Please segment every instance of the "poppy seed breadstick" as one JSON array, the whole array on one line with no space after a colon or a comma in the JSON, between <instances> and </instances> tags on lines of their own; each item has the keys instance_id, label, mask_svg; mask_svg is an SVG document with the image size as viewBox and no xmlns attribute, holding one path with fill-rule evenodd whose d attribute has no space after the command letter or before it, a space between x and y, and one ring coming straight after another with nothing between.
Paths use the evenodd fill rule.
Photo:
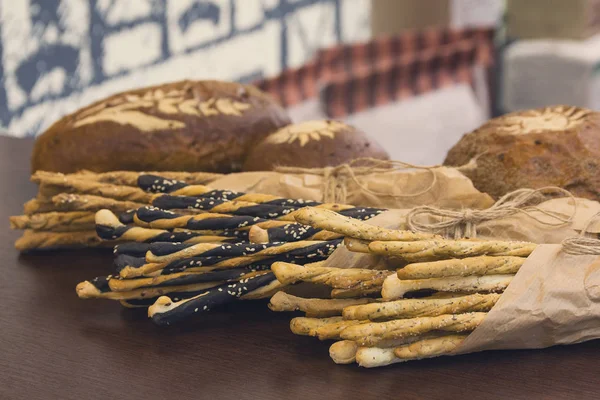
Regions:
<instances>
[{"instance_id":1,"label":"poppy seed breadstick","mask_svg":"<svg viewBox=\"0 0 600 400\"><path fill-rule=\"evenodd\" d=\"M93 230L95 227L94 216L94 212L78 211L73 212L52 212L29 215L11 216L9 219L11 229L33 229L39 231L46 231L61 232L78 231Z\"/></svg>"},{"instance_id":2,"label":"poppy seed breadstick","mask_svg":"<svg viewBox=\"0 0 600 400\"><path fill-rule=\"evenodd\" d=\"M340 334L349 327L361 324L369 321L341 320L341 321L330 323L311 329L307 335L319 338L321 340L341 340Z\"/></svg>"},{"instance_id":3,"label":"poppy seed breadstick","mask_svg":"<svg viewBox=\"0 0 600 400\"><path fill-rule=\"evenodd\" d=\"M432 261L450 258L461 258L486 255L493 256L512 256L525 257L529 256L536 246L536 244L527 242L495 241L459 240L451 240L437 239L435 240L428 240L408 242L396 241L374 241L369 244L369 250L375 254L389 256L395 256L403 259L408 262L415 262Z\"/></svg>"},{"instance_id":4,"label":"poppy seed breadstick","mask_svg":"<svg viewBox=\"0 0 600 400\"><path fill-rule=\"evenodd\" d=\"M325 317L342 315L342 310L346 307L353 305L357 305L366 304L375 300L365 298L361 299L321 299L303 298L291 295L284 292L280 291L271 298L268 307L273 311L301 311L305 313L307 317Z\"/></svg>"},{"instance_id":5,"label":"poppy seed breadstick","mask_svg":"<svg viewBox=\"0 0 600 400\"><path fill-rule=\"evenodd\" d=\"M330 210L313 207L306 207L294 213L294 217L297 222L316 228L341 234L342 235L364 240L388 240L409 241L435 238L434 234L414 233L410 231L389 229L375 226L350 217L344 216Z\"/></svg>"},{"instance_id":6,"label":"poppy seed breadstick","mask_svg":"<svg viewBox=\"0 0 600 400\"><path fill-rule=\"evenodd\" d=\"M381 292L382 298L389 300L402 298L408 293L424 290L430 290L444 292L503 292L508 286L514 277L512 274L503 275L469 276L465 277L449 277L408 280L400 280L395 273L385 279Z\"/></svg>"},{"instance_id":7,"label":"poppy seed breadstick","mask_svg":"<svg viewBox=\"0 0 600 400\"><path fill-rule=\"evenodd\" d=\"M332 289L330 294L331 298L336 299L342 299L359 298L367 296L373 296L380 297L381 287L383 286L379 285L366 288L357 287L351 288L338 288Z\"/></svg>"},{"instance_id":8,"label":"poppy seed breadstick","mask_svg":"<svg viewBox=\"0 0 600 400\"><path fill-rule=\"evenodd\" d=\"M147 204L151 202L153 195L135 187L97 182L86 180L82 178L77 178L53 176L42 176L39 181L40 185L38 195L49 197L62 193L69 193L86 194L119 200L133 201Z\"/></svg>"},{"instance_id":9,"label":"poppy seed breadstick","mask_svg":"<svg viewBox=\"0 0 600 400\"><path fill-rule=\"evenodd\" d=\"M157 325L169 325L183 320L190 317L196 313L207 311L218 305L226 304L235 301L244 295L248 295L264 286L271 284L275 279L272 273L269 272L262 275L258 275L229 284L222 285L209 289L198 295L188 299L184 299L176 302L166 296L160 297L148 310L148 315Z\"/></svg>"},{"instance_id":10,"label":"poppy seed breadstick","mask_svg":"<svg viewBox=\"0 0 600 400\"><path fill-rule=\"evenodd\" d=\"M219 245L199 244L194 245L161 243L151 245L150 250L146 255L146 261L159 263L166 262L170 262L175 260L197 256L210 257L216 256L221 257L230 257L251 256L255 257L288 254L294 256L307 254L306 257L311 258L320 255L330 255L338 246L342 240L333 240L331 241L304 241L285 243L251 244L249 243L236 243Z\"/></svg>"},{"instance_id":11,"label":"poppy seed breadstick","mask_svg":"<svg viewBox=\"0 0 600 400\"><path fill-rule=\"evenodd\" d=\"M350 364L355 362L356 358L356 353L358 349L358 346L356 342L347 340L341 340L332 344L329 349L329 354L333 361L337 364Z\"/></svg>"},{"instance_id":12,"label":"poppy seed breadstick","mask_svg":"<svg viewBox=\"0 0 600 400\"><path fill-rule=\"evenodd\" d=\"M342 321L343 319L340 317L314 318L302 317L295 317L290 322L290 329L294 334L299 335L308 336L310 332L322 326L329 324L337 323Z\"/></svg>"},{"instance_id":13,"label":"poppy seed breadstick","mask_svg":"<svg viewBox=\"0 0 600 400\"><path fill-rule=\"evenodd\" d=\"M272 265L272 271L280 282L284 284L289 284L301 281L322 284L335 288L342 289L359 288L364 290L373 287L381 287L385 278L394 272L390 271L347 268L349 269L317 266L304 266L281 262L277 262Z\"/></svg>"},{"instance_id":14,"label":"poppy seed breadstick","mask_svg":"<svg viewBox=\"0 0 600 400\"><path fill-rule=\"evenodd\" d=\"M81 248L92 247L111 247L115 245L116 241L104 241L99 238L94 230L81 231L63 232L36 231L27 229L23 231L23 235L15 241L15 248L21 252L34 251Z\"/></svg>"},{"instance_id":15,"label":"poppy seed breadstick","mask_svg":"<svg viewBox=\"0 0 600 400\"><path fill-rule=\"evenodd\" d=\"M408 360L398 358L394 352L396 348L407 346L413 343L453 336L446 333L434 333L422 335L414 337L407 337L399 339L383 340L378 343L377 347L358 347L357 343L352 341L346 340L334 343L330 348L330 355L334 362L338 359L350 361L351 358L359 364L359 366L369 368L384 366Z\"/></svg>"},{"instance_id":16,"label":"poppy seed breadstick","mask_svg":"<svg viewBox=\"0 0 600 400\"><path fill-rule=\"evenodd\" d=\"M449 335L436 338L428 338L395 348L394 353L396 357L402 360L414 360L439 356L446 355L456 350L464 341L467 338L468 334L460 334L458 335Z\"/></svg>"},{"instance_id":17,"label":"poppy seed breadstick","mask_svg":"<svg viewBox=\"0 0 600 400\"><path fill-rule=\"evenodd\" d=\"M480 256L467 258L444 260L409 264L397 270L397 275L399 279L422 279L440 277L482 275L505 274L516 274L527 258L522 257L500 256Z\"/></svg>"},{"instance_id":18,"label":"poppy seed breadstick","mask_svg":"<svg viewBox=\"0 0 600 400\"><path fill-rule=\"evenodd\" d=\"M291 222L282 226L267 227L262 224L254 225L250 230L250 241L256 243L264 243L272 241L282 241L313 240L330 240L344 236L340 233L333 232L295 222ZM381 209L361 207L354 207L335 211L339 214L348 217L361 220L368 220L386 210ZM285 216L286 219L293 217L298 213L302 213L302 209L291 213Z\"/></svg>"},{"instance_id":19,"label":"poppy seed breadstick","mask_svg":"<svg viewBox=\"0 0 600 400\"><path fill-rule=\"evenodd\" d=\"M371 242L364 240L348 237L344 237L344 244L349 251L353 252L366 253L370 253L368 245Z\"/></svg>"},{"instance_id":20,"label":"poppy seed breadstick","mask_svg":"<svg viewBox=\"0 0 600 400\"><path fill-rule=\"evenodd\" d=\"M402 319L383 322L369 322L350 326L343 330L340 335L342 339L355 341L361 346L377 346L379 343L389 339L397 339L425 334L435 331L456 332L464 332L474 330L483 320L487 314L483 312L475 312L463 314L448 314L432 317L421 317L409 319Z\"/></svg>"},{"instance_id":21,"label":"poppy seed breadstick","mask_svg":"<svg viewBox=\"0 0 600 400\"><path fill-rule=\"evenodd\" d=\"M393 301L359 305L352 305L344 308L343 315L344 319L379 321L427 316L436 316L444 314L456 314L468 312L483 311L489 311L496 303L502 294L491 293L489 294L475 294L457 297L441 298L429 298L407 299Z\"/></svg>"}]
</instances>

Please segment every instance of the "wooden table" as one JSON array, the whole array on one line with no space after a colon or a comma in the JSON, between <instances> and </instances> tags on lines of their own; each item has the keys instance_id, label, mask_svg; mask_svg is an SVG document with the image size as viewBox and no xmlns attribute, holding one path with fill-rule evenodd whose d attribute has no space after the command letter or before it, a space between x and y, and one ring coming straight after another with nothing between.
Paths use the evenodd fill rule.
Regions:
<instances>
[{"instance_id":1,"label":"wooden table","mask_svg":"<svg viewBox=\"0 0 600 400\"><path fill-rule=\"evenodd\" d=\"M341 399L387 398L468 399L600 399L600 341L541 350L489 352L414 362L371 370L350 366L336 366L328 357L328 343L292 335L288 327L290 314L269 312L265 302L240 303L200 316L194 321L180 326L165 328L157 327L141 312L132 312L110 301L78 300L74 290L76 282L111 273L111 252L88 250L20 256L12 246L19 233L8 230L8 216L20 213L23 202L35 195L36 187L28 181L31 140L0 138L0 217L6 229L1 230L0 253L2 261L0 321L0 399L130 399L143 400L175 398L247 399L309 399L318 398Z\"/></svg>"}]
</instances>

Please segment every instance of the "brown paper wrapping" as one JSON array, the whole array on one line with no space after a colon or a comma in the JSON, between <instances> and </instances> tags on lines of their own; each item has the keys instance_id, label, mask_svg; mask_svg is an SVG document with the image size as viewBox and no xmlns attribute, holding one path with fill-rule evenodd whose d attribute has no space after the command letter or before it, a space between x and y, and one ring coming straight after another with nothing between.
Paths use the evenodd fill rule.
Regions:
<instances>
[{"instance_id":1,"label":"brown paper wrapping","mask_svg":"<svg viewBox=\"0 0 600 400\"><path fill-rule=\"evenodd\" d=\"M353 205L385 208L406 209L425 204L446 208L469 208L480 209L489 207L494 202L490 196L475 189L471 181L456 169L447 167L437 167L428 169L391 170L387 172L376 172L354 176L358 184L352 179L346 176L327 177L317 174L304 173L252 172L229 174L211 182L210 186L216 189L226 189L245 192L270 194L288 198L300 198L308 200L323 201L323 191L328 179L336 179L336 185L343 185L346 194L344 203Z\"/></svg>"},{"instance_id":2,"label":"brown paper wrapping","mask_svg":"<svg viewBox=\"0 0 600 400\"><path fill-rule=\"evenodd\" d=\"M600 257L593 255L568 255L561 251L561 245L541 245L530 255L500 299L477 329L470 334L455 354L463 354L478 351L490 350L542 348L560 344L572 344L600 337Z\"/></svg>"},{"instance_id":3,"label":"brown paper wrapping","mask_svg":"<svg viewBox=\"0 0 600 400\"><path fill-rule=\"evenodd\" d=\"M500 299L481 324L453 354L457 355L486 350L542 348L560 344L571 344L600 338L600 255L571 255L561 252L561 244L541 244L528 258ZM588 221L600 208L600 203L577 198L577 211L571 223L563 227L556 228L550 233L549 228L523 215L517 215L496 221L487 221L478 231L485 237L533 241L540 243L546 240L559 243L565 238L578 234ZM379 256L350 252L344 247L339 247L326 262L326 266L342 268L374 268L380 261ZM391 228L401 227L408 210L393 210L381 214L367 222L371 224ZM567 213L572 212L572 199L554 199L543 203L539 207Z\"/></svg>"}]
</instances>

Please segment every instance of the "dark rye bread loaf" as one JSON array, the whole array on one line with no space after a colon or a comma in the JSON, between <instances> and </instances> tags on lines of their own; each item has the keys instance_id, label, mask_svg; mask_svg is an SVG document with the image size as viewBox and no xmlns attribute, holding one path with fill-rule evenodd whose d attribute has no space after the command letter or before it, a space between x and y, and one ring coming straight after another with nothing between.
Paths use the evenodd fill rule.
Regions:
<instances>
[{"instance_id":1,"label":"dark rye bread loaf","mask_svg":"<svg viewBox=\"0 0 600 400\"><path fill-rule=\"evenodd\" d=\"M286 111L265 94L253 86L221 81L183 81L124 92L95 103L59 120L37 139L32 156L32 169L70 173L83 169L99 172L118 170L144 171L149 170L232 172L240 169L247 152L263 138L269 134L290 123Z\"/></svg>"},{"instance_id":2,"label":"dark rye bread loaf","mask_svg":"<svg viewBox=\"0 0 600 400\"><path fill-rule=\"evenodd\" d=\"M268 136L251 150L244 164L243 171L251 171L272 170L278 166L310 168L318 168L343 164L358 158L366 157L386 160L390 157L381 146L370 138L363 132L342 122L333 120L315 120L287 126Z\"/></svg>"},{"instance_id":3,"label":"dark rye bread loaf","mask_svg":"<svg viewBox=\"0 0 600 400\"><path fill-rule=\"evenodd\" d=\"M474 166L467 166L461 169L473 182L476 188L497 198L519 188L538 188L546 186L558 186L568 190L577 196L600 201L600 114L591 110L568 106L555 106L512 113L490 120L478 129L465 135L448 153L444 165L463 166L475 159Z\"/></svg>"}]
</instances>

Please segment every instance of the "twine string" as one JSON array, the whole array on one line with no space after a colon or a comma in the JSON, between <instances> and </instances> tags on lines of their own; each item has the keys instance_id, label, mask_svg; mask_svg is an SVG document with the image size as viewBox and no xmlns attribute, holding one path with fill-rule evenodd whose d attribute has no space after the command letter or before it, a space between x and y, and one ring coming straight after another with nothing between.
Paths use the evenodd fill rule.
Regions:
<instances>
[{"instance_id":1,"label":"twine string","mask_svg":"<svg viewBox=\"0 0 600 400\"><path fill-rule=\"evenodd\" d=\"M585 236L589 233L589 230L593 222L600 216L600 211L590 218L578 236L566 238L561 243L563 251L566 253L574 255L600 255L600 239Z\"/></svg>"},{"instance_id":2,"label":"twine string","mask_svg":"<svg viewBox=\"0 0 600 400\"><path fill-rule=\"evenodd\" d=\"M333 167L317 168L285 167L277 167L276 172L319 175L323 177L323 202L347 203L348 194L348 183L351 181L363 191L372 195L376 196L396 198L404 198L417 197L427 193L433 189L437 183L438 178L435 169L440 166L420 166L400 161L387 160L383 160L365 157L356 159L350 162ZM395 171L404 169L415 169L428 171L431 175L432 179L428 186L415 193L405 194L394 194L372 190L360 181L359 177L377 173L383 173Z\"/></svg>"},{"instance_id":3,"label":"twine string","mask_svg":"<svg viewBox=\"0 0 600 400\"><path fill-rule=\"evenodd\" d=\"M495 220L518 214L522 214L545 226L552 227L559 227L570 223L575 216L577 205L575 198L570 192L562 188L549 186L538 189L518 189L503 196L493 205L487 209L481 210L466 209L460 210L443 209L432 206L420 206L413 209L407 214L407 223L410 230L434 233L441 233L456 239L465 237L472 238L477 237L477 226L483 222ZM563 214L540 208L538 204L548 199L547 196L551 193L558 193L570 197L573 201L573 212L567 216ZM549 217L550 221L541 219L536 213ZM427 222L430 218L434 222Z\"/></svg>"}]
</instances>

